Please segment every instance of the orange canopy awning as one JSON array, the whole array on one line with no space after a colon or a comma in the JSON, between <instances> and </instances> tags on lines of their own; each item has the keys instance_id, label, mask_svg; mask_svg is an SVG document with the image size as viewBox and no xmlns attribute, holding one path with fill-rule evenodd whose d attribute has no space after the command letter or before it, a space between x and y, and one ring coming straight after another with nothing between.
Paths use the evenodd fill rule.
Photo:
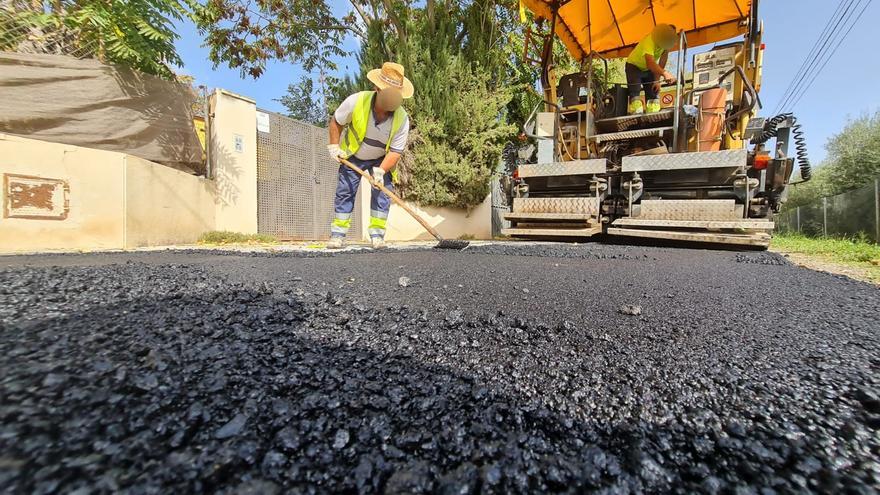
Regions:
<instances>
[{"instance_id":1,"label":"orange canopy awning","mask_svg":"<svg viewBox=\"0 0 880 495\"><path fill-rule=\"evenodd\" d=\"M746 32L751 0L568 0L560 0L559 14L555 32L575 58L583 59L593 50L609 58L626 56L639 41L652 31L654 25L663 23L675 25L677 29L686 31L688 46L693 47L733 38ZM552 5L557 2L545 0L521 0L522 4L537 16L549 20L553 18Z\"/></svg>"}]
</instances>

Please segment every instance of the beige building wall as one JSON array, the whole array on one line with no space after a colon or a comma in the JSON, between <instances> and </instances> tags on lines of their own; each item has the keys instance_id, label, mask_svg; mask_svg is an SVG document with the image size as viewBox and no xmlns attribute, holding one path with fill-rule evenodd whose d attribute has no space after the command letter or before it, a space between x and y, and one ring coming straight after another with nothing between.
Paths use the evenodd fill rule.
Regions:
<instances>
[{"instance_id":1,"label":"beige building wall","mask_svg":"<svg viewBox=\"0 0 880 495\"><path fill-rule=\"evenodd\" d=\"M40 141L0 134L0 173L3 183L0 193L3 211L0 215L0 252L25 252L41 250L72 250L117 249L123 247L125 228L123 212L124 206L124 154Z\"/></svg>"},{"instance_id":2,"label":"beige building wall","mask_svg":"<svg viewBox=\"0 0 880 495\"><path fill-rule=\"evenodd\" d=\"M191 243L208 230L226 230L245 233L257 233L257 182L256 107L253 100L219 90L212 95L213 180L197 177L129 155L0 134L0 252L26 252L56 250L103 250ZM488 197L481 205L469 210L414 206L445 238L465 236L481 239L491 238L491 203ZM390 213L387 235L388 241L427 240L432 237L404 210L394 204ZM364 240L368 240L370 186L362 180L360 193Z\"/></svg>"},{"instance_id":3,"label":"beige building wall","mask_svg":"<svg viewBox=\"0 0 880 495\"><path fill-rule=\"evenodd\" d=\"M492 239L491 218L491 194L480 204L470 210L445 207L422 207L413 203L407 203L434 228L443 238L456 239L463 237L478 239ZM406 241L434 239L421 224L402 208L392 202L386 232L386 241ZM371 187L366 180L361 180L358 196L361 206L361 215L363 230L362 241L369 241L368 227L370 220L370 203Z\"/></svg>"},{"instance_id":4,"label":"beige building wall","mask_svg":"<svg viewBox=\"0 0 880 495\"><path fill-rule=\"evenodd\" d=\"M213 170L216 219L216 230L222 230L246 233L257 233L257 154L256 105L254 100L223 90L218 89L211 97L211 106L213 113L210 132L212 137L211 166Z\"/></svg>"},{"instance_id":5,"label":"beige building wall","mask_svg":"<svg viewBox=\"0 0 880 495\"><path fill-rule=\"evenodd\" d=\"M443 238L453 239L464 237L479 239L491 239L491 200L488 196L481 204L470 210L442 207L426 207L410 204ZM392 205L389 218L385 240L392 241L429 240L434 238L422 226L403 209L396 205Z\"/></svg>"},{"instance_id":6,"label":"beige building wall","mask_svg":"<svg viewBox=\"0 0 880 495\"><path fill-rule=\"evenodd\" d=\"M26 252L56 250L101 250L194 242L203 233L214 228L215 208L211 186L207 180L138 158L127 155L0 134L0 205L0 252Z\"/></svg>"},{"instance_id":7,"label":"beige building wall","mask_svg":"<svg viewBox=\"0 0 880 495\"><path fill-rule=\"evenodd\" d=\"M125 248L193 243L205 232L214 230L215 218L215 209L213 186L208 180L135 157L125 155Z\"/></svg>"}]
</instances>

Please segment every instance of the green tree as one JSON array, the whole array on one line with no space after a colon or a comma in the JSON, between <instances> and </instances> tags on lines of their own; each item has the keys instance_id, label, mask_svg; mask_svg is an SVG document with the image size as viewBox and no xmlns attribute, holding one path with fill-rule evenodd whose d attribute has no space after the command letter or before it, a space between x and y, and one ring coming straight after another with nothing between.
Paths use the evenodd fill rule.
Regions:
<instances>
[{"instance_id":1,"label":"green tree","mask_svg":"<svg viewBox=\"0 0 880 495\"><path fill-rule=\"evenodd\" d=\"M880 111L870 115L866 115L849 121L841 131L830 138L826 146L829 155L824 162L818 166L809 182L791 186L788 200L785 205L786 209L802 206L818 201L824 196L833 196L862 186L880 176Z\"/></svg>"},{"instance_id":2,"label":"green tree","mask_svg":"<svg viewBox=\"0 0 880 495\"><path fill-rule=\"evenodd\" d=\"M96 57L107 62L131 67L145 73L152 74L168 79L176 78L171 68L182 64L173 44L178 37L174 29L174 22L183 20L191 15L189 0L55 0L50 2L30 1L11 1L1 24L5 33L0 39L0 48L17 49L22 47L34 51Z\"/></svg>"},{"instance_id":3,"label":"green tree","mask_svg":"<svg viewBox=\"0 0 880 495\"><path fill-rule=\"evenodd\" d=\"M859 118L849 121L842 131L831 138L826 146L834 172L828 178L831 189L839 192L859 187L880 176L880 111L870 115L865 115Z\"/></svg>"},{"instance_id":4,"label":"green tree","mask_svg":"<svg viewBox=\"0 0 880 495\"><path fill-rule=\"evenodd\" d=\"M488 1L465 3L427 1L422 9L394 3L385 21L372 19L367 26L366 38L358 57L361 69L354 79L357 89L370 88L365 72L389 59L403 64L416 89L415 96L406 102L412 121L410 145L400 166L399 185L404 196L421 204L464 207L478 204L486 197L491 174L498 162L505 141L515 134L515 126L507 123L505 108L513 92L504 83L504 76L496 72L486 62L491 58L483 52L489 47L501 56L502 28L498 3ZM476 15L474 9L483 9L484 19Z\"/></svg>"},{"instance_id":5,"label":"green tree","mask_svg":"<svg viewBox=\"0 0 880 495\"><path fill-rule=\"evenodd\" d=\"M265 70L267 61L273 59L285 59L297 62L308 72L321 68L336 69L334 59L347 54L341 47L343 41L348 34L363 36L353 13L341 19L335 17L327 0L204 0L195 11L196 24L206 38L206 43L210 50L209 58L216 65L223 63L255 78L260 77Z\"/></svg>"},{"instance_id":6,"label":"green tree","mask_svg":"<svg viewBox=\"0 0 880 495\"><path fill-rule=\"evenodd\" d=\"M289 85L287 93L277 100L287 109L287 115L294 119L321 127L326 127L328 120L328 112L325 103L325 98L316 93L314 82L310 76L303 75L298 83Z\"/></svg>"}]
</instances>

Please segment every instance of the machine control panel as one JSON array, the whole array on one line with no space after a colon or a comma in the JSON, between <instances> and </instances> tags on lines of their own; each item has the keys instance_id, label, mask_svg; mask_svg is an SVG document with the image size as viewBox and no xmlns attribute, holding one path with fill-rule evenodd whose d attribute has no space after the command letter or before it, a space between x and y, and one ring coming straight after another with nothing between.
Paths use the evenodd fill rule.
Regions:
<instances>
[{"instance_id":1,"label":"machine control panel","mask_svg":"<svg viewBox=\"0 0 880 495\"><path fill-rule=\"evenodd\" d=\"M704 91L718 86L719 77L734 67L736 55L741 48L741 44L718 46L707 52L694 55L693 66L694 104L699 105L699 95ZM735 74L729 74L720 85L727 91L727 101L733 101L733 95Z\"/></svg>"}]
</instances>

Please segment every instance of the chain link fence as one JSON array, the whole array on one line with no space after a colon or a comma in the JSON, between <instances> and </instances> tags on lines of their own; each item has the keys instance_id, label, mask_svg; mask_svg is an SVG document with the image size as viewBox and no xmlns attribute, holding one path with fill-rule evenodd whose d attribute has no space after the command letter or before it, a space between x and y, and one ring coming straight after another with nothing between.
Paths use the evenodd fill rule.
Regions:
<instances>
[{"instance_id":1,"label":"chain link fence","mask_svg":"<svg viewBox=\"0 0 880 495\"><path fill-rule=\"evenodd\" d=\"M823 198L816 202L784 211L775 217L776 231L783 233L799 233L813 237L860 237L870 239L880 244L880 178L862 187L837 195Z\"/></svg>"},{"instance_id":2,"label":"chain link fence","mask_svg":"<svg viewBox=\"0 0 880 495\"><path fill-rule=\"evenodd\" d=\"M33 7L19 1L0 0L0 51L35 54L65 55L77 58L95 58L100 49L98 41L94 39L83 39L78 32L63 25L56 25L40 22L38 16L33 15Z\"/></svg>"}]
</instances>

